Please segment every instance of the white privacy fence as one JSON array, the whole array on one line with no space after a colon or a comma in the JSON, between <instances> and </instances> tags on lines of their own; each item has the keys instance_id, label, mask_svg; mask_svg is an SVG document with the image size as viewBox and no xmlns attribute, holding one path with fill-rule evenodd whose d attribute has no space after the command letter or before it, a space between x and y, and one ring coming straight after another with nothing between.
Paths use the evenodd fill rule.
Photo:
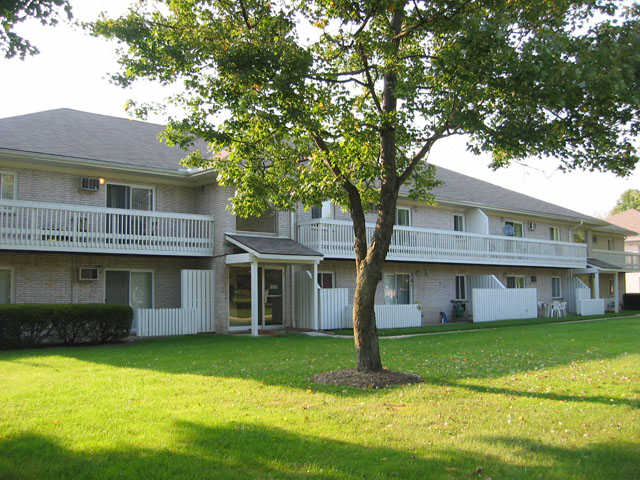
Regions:
<instances>
[{"instance_id":1,"label":"white privacy fence","mask_svg":"<svg viewBox=\"0 0 640 480\"><path fill-rule=\"evenodd\" d=\"M19 250L36 250L96 253L128 253L157 255L210 256L213 250L213 217L204 215L121 209L24 201L0 200L0 245Z\"/></svg>"},{"instance_id":2,"label":"white privacy fence","mask_svg":"<svg viewBox=\"0 0 640 480\"><path fill-rule=\"evenodd\" d=\"M477 288L473 290L473 300L472 304L473 318L473 322L482 322L513 319L518 319L533 318L537 317L537 289L485 289Z\"/></svg>"},{"instance_id":3,"label":"white privacy fence","mask_svg":"<svg viewBox=\"0 0 640 480\"><path fill-rule=\"evenodd\" d=\"M596 299L584 298L577 301L577 311L578 315L584 316L593 315L600 315L604 314L605 308L605 299Z\"/></svg>"},{"instance_id":4,"label":"white privacy fence","mask_svg":"<svg viewBox=\"0 0 640 480\"><path fill-rule=\"evenodd\" d=\"M214 314L214 296L215 278L213 270L181 270L181 308L162 308L134 309L134 329L137 336L143 337L183 335L215 331Z\"/></svg>"},{"instance_id":5,"label":"white privacy fence","mask_svg":"<svg viewBox=\"0 0 640 480\"><path fill-rule=\"evenodd\" d=\"M306 329L317 329L313 324L313 289L318 288L318 330L330 330L353 327L351 297L349 288L321 289L304 270L296 273L295 279L296 291L295 297L296 327ZM420 326L422 315L420 305L375 305L376 324L378 328L400 328Z\"/></svg>"},{"instance_id":6,"label":"white privacy fence","mask_svg":"<svg viewBox=\"0 0 640 480\"><path fill-rule=\"evenodd\" d=\"M549 266L572 268L586 268L586 244L563 242L430 229L407 226L395 226L387 260L437 261L451 263L471 263L512 265ZM298 226L298 242L321 252L327 257L354 259L353 241L354 236L352 223L348 221L317 219L302 223ZM366 228L369 243L376 225L368 224Z\"/></svg>"},{"instance_id":7,"label":"white privacy fence","mask_svg":"<svg viewBox=\"0 0 640 480\"><path fill-rule=\"evenodd\" d=\"M169 308L155 309L135 309L134 311L136 330L136 335L140 337L166 336L179 335L195 334L200 332L199 327L202 315L200 309L188 308Z\"/></svg>"},{"instance_id":8,"label":"white privacy fence","mask_svg":"<svg viewBox=\"0 0 640 480\"><path fill-rule=\"evenodd\" d=\"M573 277L573 296L572 300L571 311L578 313L580 312L579 304L581 300L587 299L591 299L591 290L579 277Z\"/></svg>"}]
</instances>

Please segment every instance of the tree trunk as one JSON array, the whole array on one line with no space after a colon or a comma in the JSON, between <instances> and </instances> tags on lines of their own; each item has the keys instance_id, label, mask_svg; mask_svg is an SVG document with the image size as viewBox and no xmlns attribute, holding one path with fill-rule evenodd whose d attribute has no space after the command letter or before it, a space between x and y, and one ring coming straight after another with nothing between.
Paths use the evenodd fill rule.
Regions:
<instances>
[{"instance_id":1,"label":"tree trunk","mask_svg":"<svg viewBox=\"0 0 640 480\"><path fill-rule=\"evenodd\" d=\"M375 313L375 295L382 268L370 268L366 266L357 272L353 311L354 340L357 353L357 369L361 371L380 371L382 366L378 342Z\"/></svg>"}]
</instances>

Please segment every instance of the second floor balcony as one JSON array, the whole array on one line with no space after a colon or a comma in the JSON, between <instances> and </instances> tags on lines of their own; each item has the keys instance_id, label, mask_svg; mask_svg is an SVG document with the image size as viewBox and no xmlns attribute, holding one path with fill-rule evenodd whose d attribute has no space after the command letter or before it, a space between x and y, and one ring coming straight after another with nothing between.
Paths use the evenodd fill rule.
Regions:
<instances>
[{"instance_id":1,"label":"second floor balcony","mask_svg":"<svg viewBox=\"0 0 640 480\"><path fill-rule=\"evenodd\" d=\"M592 249L590 255L591 256L596 259L604 262L613 266L619 267L621 271L632 272L640 271L640 253L634 252L620 251L610 250Z\"/></svg>"},{"instance_id":2,"label":"second floor balcony","mask_svg":"<svg viewBox=\"0 0 640 480\"><path fill-rule=\"evenodd\" d=\"M204 215L108 208L62 204L20 201L0 200L0 249L9 250L123 254L206 257L213 255L213 217Z\"/></svg>"},{"instance_id":3,"label":"second floor balcony","mask_svg":"<svg viewBox=\"0 0 640 480\"><path fill-rule=\"evenodd\" d=\"M419 262L549 267L570 268L586 268L587 244L532 239L420 228L409 226L395 226L387 260ZM326 258L354 259L354 234L351 222L325 219L318 219L302 223L298 227L298 242L323 253ZM374 224L367 224L367 236L370 243L375 228Z\"/></svg>"}]
</instances>

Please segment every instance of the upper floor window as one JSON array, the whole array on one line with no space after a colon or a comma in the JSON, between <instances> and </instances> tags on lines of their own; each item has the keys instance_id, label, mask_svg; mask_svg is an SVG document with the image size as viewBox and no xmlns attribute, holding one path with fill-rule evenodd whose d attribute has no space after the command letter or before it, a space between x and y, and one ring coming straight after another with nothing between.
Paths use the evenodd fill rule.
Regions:
<instances>
[{"instance_id":1,"label":"upper floor window","mask_svg":"<svg viewBox=\"0 0 640 480\"><path fill-rule=\"evenodd\" d=\"M144 187L113 184L107 184L107 208L113 208L128 209L149 211L154 209L154 200L153 189L149 187Z\"/></svg>"},{"instance_id":2,"label":"upper floor window","mask_svg":"<svg viewBox=\"0 0 640 480\"><path fill-rule=\"evenodd\" d=\"M550 230L550 240L554 241L558 241L560 240L560 236L559 229L556 227L550 227L549 232Z\"/></svg>"},{"instance_id":3,"label":"upper floor window","mask_svg":"<svg viewBox=\"0 0 640 480\"><path fill-rule=\"evenodd\" d=\"M524 276L507 276L506 279L506 284L507 288L525 288L525 280Z\"/></svg>"},{"instance_id":4,"label":"upper floor window","mask_svg":"<svg viewBox=\"0 0 640 480\"><path fill-rule=\"evenodd\" d=\"M335 284L334 283L334 276L332 272L318 272L318 279L317 277L318 284L321 288L326 289L334 288Z\"/></svg>"},{"instance_id":5,"label":"upper floor window","mask_svg":"<svg viewBox=\"0 0 640 480\"><path fill-rule=\"evenodd\" d=\"M610 238L611 239L607 239L607 249L611 251L614 250L615 250L615 243L614 239Z\"/></svg>"},{"instance_id":6,"label":"upper floor window","mask_svg":"<svg viewBox=\"0 0 640 480\"><path fill-rule=\"evenodd\" d=\"M457 275L455 278L455 300L467 300L466 293L466 276L462 275Z\"/></svg>"},{"instance_id":7,"label":"upper floor window","mask_svg":"<svg viewBox=\"0 0 640 480\"><path fill-rule=\"evenodd\" d=\"M16 186L15 175L10 173L0 173L0 199L5 200L15 200L16 195L15 194Z\"/></svg>"},{"instance_id":8,"label":"upper floor window","mask_svg":"<svg viewBox=\"0 0 640 480\"><path fill-rule=\"evenodd\" d=\"M236 216L236 230L240 231L266 233L277 233L277 213L272 209L259 216L252 216L245 218Z\"/></svg>"},{"instance_id":9,"label":"upper floor window","mask_svg":"<svg viewBox=\"0 0 640 480\"><path fill-rule=\"evenodd\" d=\"M412 290L410 274L399 273L397 274L384 274L384 292L385 304L410 304L412 299Z\"/></svg>"},{"instance_id":10,"label":"upper floor window","mask_svg":"<svg viewBox=\"0 0 640 480\"><path fill-rule=\"evenodd\" d=\"M312 219L329 218L333 218L333 203L330 201L323 201L321 205L311 207L311 213Z\"/></svg>"},{"instance_id":11,"label":"upper floor window","mask_svg":"<svg viewBox=\"0 0 640 480\"><path fill-rule=\"evenodd\" d=\"M396 217L395 221L396 225L401 226L411 226L411 212L410 208L406 207L396 207Z\"/></svg>"},{"instance_id":12,"label":"upper floor window","mask_svg":"<svg viewBox=\"0 0 640 480\"><path fill-rule=\"evenodd\" d=\"M456 214L453 216L454 224L454 231L463 232L465 231L465 219L464 215Z\"/></svg>"},{"instance_id":13,"label":"upper floor window","mask_svg":"<svg viewBox=\"0 0 640 480\"><path fill-rule=\"evenodd\" d=\"M556 299L562 297L561 281L561 277L552 277L552 298Z\"/></svg>"},{"instance_id":14,"label":"upper floor window","mask_svg":"<svg viewBox=\"0 0 640 480\"><path fill-rule=\"evenodd\" d=\"M505 221L503 231L506 236L523 237L523 231L524 231L522 222L509 221Z\"/></svg>"}]
</instances>

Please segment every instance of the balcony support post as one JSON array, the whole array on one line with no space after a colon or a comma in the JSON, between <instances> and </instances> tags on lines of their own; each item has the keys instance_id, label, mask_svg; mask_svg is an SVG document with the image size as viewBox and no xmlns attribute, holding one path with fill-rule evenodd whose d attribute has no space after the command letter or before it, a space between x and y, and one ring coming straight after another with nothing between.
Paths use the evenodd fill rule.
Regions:
<instances>
[{"instance_id":1,"label":"balcony support post","mask_svg":"<svg viewBox=\"0 0 640 480\"><path fill-rule=\"evenodd\" d=\"M258 326L259 328L259 299L261 296L259 298L258 273L258 262L254 259L251 263L251 325L251 335L257 337L259 334Z\"/></svg>"},{"instance_id":2,"label":"balcony support post","mask_svg":"<svg viewBox=\"0 0 640 480\"><path fill-rule=\"evenodd\" d=\"M600 283L599 270L594 271L594 285L593 298L595 299L599 299L600 297Z\"/></svg>"}]
</instances>

